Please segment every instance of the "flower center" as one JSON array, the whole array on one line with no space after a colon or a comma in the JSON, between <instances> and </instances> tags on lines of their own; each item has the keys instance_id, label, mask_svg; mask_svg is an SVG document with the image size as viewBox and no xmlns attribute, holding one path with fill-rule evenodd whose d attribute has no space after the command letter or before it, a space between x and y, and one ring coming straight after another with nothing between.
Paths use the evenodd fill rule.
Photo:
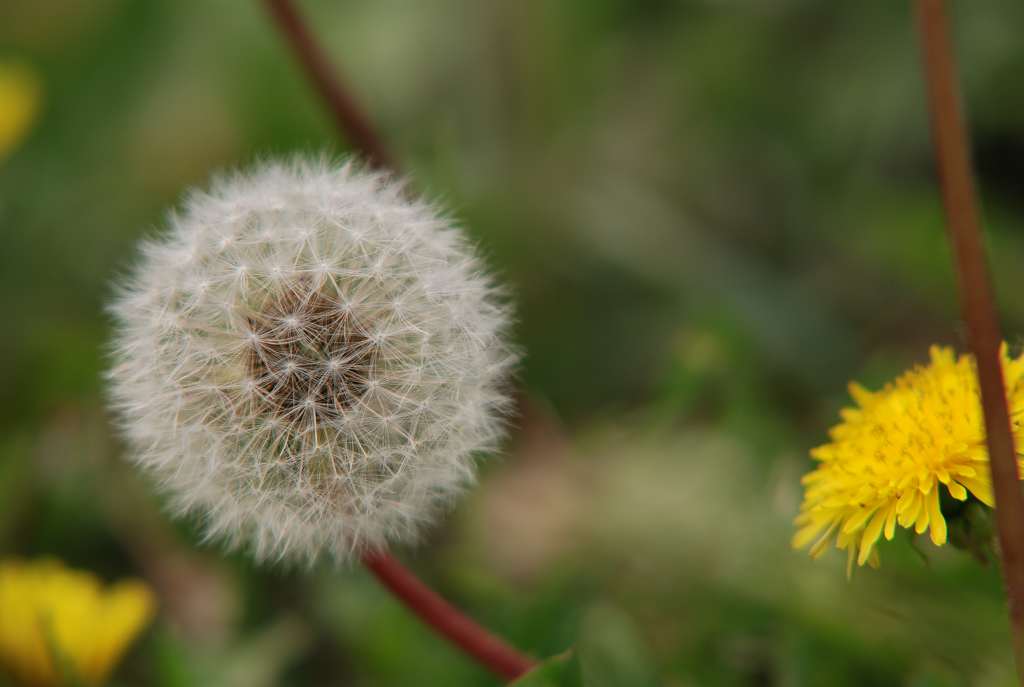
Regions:
<instances>
[{"instance_id":1,"label":"flower center","mask_svg":"<svg viewBox=\"0 0 1024 687\"><path fill-rule=\"evenodd\" d=\"M340 419L348 409L357 404L373 382L372 373L380 348L338 298L304 284L271 296L248 320L250 331L245 355L247 367L261 403L277 417L295 426L316 430L316 423Z\"/></svg>"}]
</instances>

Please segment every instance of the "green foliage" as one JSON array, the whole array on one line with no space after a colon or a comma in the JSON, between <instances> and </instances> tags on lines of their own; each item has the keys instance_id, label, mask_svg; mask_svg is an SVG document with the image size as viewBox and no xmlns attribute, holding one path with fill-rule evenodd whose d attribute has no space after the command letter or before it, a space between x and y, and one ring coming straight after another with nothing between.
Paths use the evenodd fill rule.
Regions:
<instances>
[{"instance_id":1,"label":"green foliage","mask_svg":"<svg viewBox=\"0 0 1024 687\"><path fill-rule=\"evenodd\" d=\"M632 622L622 611L610 606L599 606L592 609L585 615L576 647L547 659L529 673L510 684L520 687L651 687L659 684L651 654L643 644Z\"/></svg>"},{"instance_id":2,"label":"green foliage","mask_svg":"<svg viewBox=\"0 0 1024 687\"><path fill-rule=\"evenodd\" d=\"M532 411L516 424L505 458L489 462L475 491L408 561L444 594L534 656L575 652L552 660L520 684L793 686L1011 684L1008 632L998 571L963 551L920 543L927 565L904 538L881 546L882 570L862 570L848 583L837 553L815 562L788 549L808 448L823 442L853 378L874 386L926 355L928 343L963 344L907 4L889 0L737 2L391 0L341 3L301 2L331 55L419 188L448 202L507 282L518 304L518 340L527 354L521 377ZM494 678L426 630L358 570L259 568L200 542L191 524L170 524L151 488L121 460L122 449L102 409L109 284L180 193L217 169L296 149L347 149L257 4L54 0L0 4L0 61L15 56L38 70L45 90L42 116L0 171L0 553L13 556L53 555L111 578L141 575L160 592L159 620L116 673L116 684L167 687L494 685ZM1004 330L1012 344L1024 334L1023 124L1020 117L1023 3L954 3L958 45ZM980 514L947 503L953 541L975 554L991 536Z\"/></svg>"},{"instance_id":3,"label":"green foliage","mask_svg":"<svg viewBox=\"0 0 1024 687\"><path fill-rule=\"evenodd\" d=\"M528 673L508 684L515 687L582 687L585 683L581 681L580 666L574 651L569 651L546 660Z\"/></svg>"},{"instance_id":4,"label":"green foliage","mask_svg":"<svg viewBox=\"0 0 1024 687\"><path fill-rule=\"evenodd\" d=\"M585 687L615 687L623 685L638 687L651 687L658 684L653 658L638 635L638 630L622 611L610 606L600 606L593 609L585 616L578 643L578 655Z\"/></svg>"}]
</instances>

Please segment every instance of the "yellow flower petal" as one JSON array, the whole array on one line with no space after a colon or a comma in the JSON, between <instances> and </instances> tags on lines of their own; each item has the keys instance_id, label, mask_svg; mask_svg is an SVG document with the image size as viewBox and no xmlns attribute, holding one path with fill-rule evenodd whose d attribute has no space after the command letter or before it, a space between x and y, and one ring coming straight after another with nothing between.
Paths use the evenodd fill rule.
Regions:
<instances>
[{"instance_id":1,"label":"yellow flower petal","mask_svg":"<svg viewBox=\"0 0 1024 687\"><path fill-rule=\"evenodd\" d=\"M962 502L972 496L988 506L993 505L980 397L973 359L947 347L931 346L928 364L916 366L876 392L852 382L849 388L854 404L840 411L840 422L829 431L830 442L811 450L817 466L803 478L804 496L793 544L796 548L810 547L812 556L818 557L830 543L847 551L850 565L877 562L879 538L893 539L896 527L913 528L919 535L928 531L935 546L946 543L949 531L939 503L943 490ZM1019 446L1024 447L1024 355L1011 359L1004 344L1001 356L1009 406L1015 409L1013 429Z\"/></svg>"},{"instance_id":2,"label":"yellow flower petal","mask_svg":"<svg viewBox=\"0 0 1024 687\"><path fill-rule=\"evenodd\" d=\"M930 533L933 543L938 546L944 544L947 539L947 529L945 521L940 509L940 501L938 489L932 491L932 493L928 499L928 509L930 524Z\"/></svg>"},{"instance_id":3,"label":"yellow flower petal","mask_svg":"<svg viewBox=\"0 0 1024 687\"><path fill-rule=\"evenodd\" d=\"M991 484L987 476L984 478L968 478L964 477L959 480L979 501L990 507L994 507L994 497L992 491Z\"/></svg>"},{"instance_id":4,"label":"yellow flower petal","mask_svg":"<svg viewBox=\"0 0 1024 687\"><path fill-rule=\"evenodd\" d=\"M874 546L880 535L887 516L887 512L880 509L875 513L870 522L864 530L860 545L860 552L858 558L858 565L864 565L871 553Z\"/></svg>"},{"instance_id":5,"label":"yellow flower petal","mask_svg":"<svg viewBox=\"0 0 1024 687\"><path fill-rule=\"evenodd\" d=\"M0 662L23 683L44 686L62 684L65 669L70 670L76 679L88 685L101 685L129 644L151 619L154 611L153 594L140 582L122 582L106 589L92 574L66 569L56 561L25 562L11 561L0 563Z\"/></svg>"},{"instance_id":6,"label":"yellow flower petal","mask_svg":"<svg viewBox=\"0 0 1024 687\"><path fill-rule=\"evenodd\" d=\"M6 157L22 139L28 131L38 112L41 99L41 85L35 73L26 66L10 63L0 63L0 160Z\"/></svg>"},{"instance_id":7,"label":"yellow flower petal","mask_svg":"<svg viewBox=\"0 0 1024 687\"><path fill-rule=\"evenodd\" d=\"M884 535L886 539L891 541L893 539L897 522L897 504L893 503L890 507L885 522Z\"/></svg>"},{"instance_id":8,"label":"yellow flower petal","mask_svg":"<svg viewBox=\"0 0 1024 687\"><path fill-rule=\"evenodd\" d=\"M946 485L948 490L952 497L958 500L963 501L967 499L968 493L965 487L958 482L952 481Z\"/></svg>"},{"instance_id":9,"label":"yellow flower petal","mask_svg":"<svg viewBox=\"0 0 1024 687\"><path fill-rule=\"evenodd\" d=\"M868 520L877 509L862 508L849 516L842 528L842 532L846 533L850 533L855 531L861 529Z\"/></svg>"},{"instance_id":10,"label":"yellow flower petal","mask_svg":"<svg viewBox=\"0 0 1024 687\"><path fill-rule=\"evenodd\" d=\"M922 501L922 508L919 510L917 519L914 525L915 533L918 534L923 534L928 528L930 516L930 511L927 502L926 496Z\"/></svg>"}]
</instances>

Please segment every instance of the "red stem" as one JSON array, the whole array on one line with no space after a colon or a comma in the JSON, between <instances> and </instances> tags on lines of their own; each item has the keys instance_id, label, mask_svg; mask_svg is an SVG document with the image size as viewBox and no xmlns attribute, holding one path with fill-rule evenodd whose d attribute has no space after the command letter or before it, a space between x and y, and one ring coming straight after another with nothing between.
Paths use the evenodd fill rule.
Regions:
<instances>
[{"instance_id":1,"label":"red stem","mask_svg":"<svg viewBox=\"0 0 1024 687\"><path fill-rule=\"evenodd\" d=\"M379 581L430 627L502 678L515 679L535 667L535 662L463 614L417 578L388 553L377 552L364 555L363 562ZM290 0L265 0L269 12L295 53L310 80L334 118L337 128L372 166L397 172L397 165L371 123L338 77Z\"/></svg>"},{"instance_id":2,"label":"red stem","mask_svg":"<svg viewBox=\"0 0 1024 687\"><path fill-rule=\"evenodd\" d=\"M363 563L377 578L386 587L429 626L501 677L512 680L531 670L535 665L534 661L519 652L500 638L492 634L455 608L417 578L391 555L377 552L364 555Z\"/></svg>"},{"instance_id":3,"label":"red stem","mask_svg":"<svg viewBox=\"0 0 1024 687\"><path fill-rule=\"evenodd\" d=\"M1002 570L1007 592L1018 677L1024 686L1024 507L999 351L1001 338L982 240L966 133L962 117L955 66L944 0L916 0L919 29L921 36L934 144L950 241L955 257L963 316L967 326L969 344L977 364L994 496L996 504L996 520L1002 558Z\"/></svg>"},{"instance_id":4,"label":"red stem","mask_svg":"<svg viewBox=\"0 0 1024 687\"><path fill-rule=\"evenodd\" d=\"M338 129L372 166L383 169L397 170L394 161L368 118L351 95L306 26L291 0L265 0L268 11L291 47L310 81L319 93L332 116Z\"/></svg>"}]
</instances>

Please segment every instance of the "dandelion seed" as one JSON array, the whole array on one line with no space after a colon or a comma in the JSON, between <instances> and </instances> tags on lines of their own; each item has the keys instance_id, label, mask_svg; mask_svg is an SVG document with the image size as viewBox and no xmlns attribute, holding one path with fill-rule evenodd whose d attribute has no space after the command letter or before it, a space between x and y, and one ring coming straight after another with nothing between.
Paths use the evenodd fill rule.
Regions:
<instances>
[{"instance_id":1,"label":"dandelion seed","mask_svg":"<svg viewBox=\"0 0 1024 687\"><path fill-rule=\"evenodd\" d=\"M459 230L427 203L409 200L395 181L347 166L299 161L268 165L216 181L209 192L194 192L163 238L145 245L140 263L112 309L118 323L110 391L135 461L161 482L179 511L202 514L209 535L251 548L257 557L313 560L325 552L338 559L416 537L462 490L473 473L476 454L495 448L510 401L504 386L516 357L505 341L509 317L501 295Z\"/></svg>"},{"instance_id":2,"label":"dandelion seed","mask_svg":"<svg viewBox=\"0 0 1024 687\"><path fill-rule=\"evenodd\" d=\"M848 553L848 571L854 563L878 565L877 544L880 538L893 539L897 525L920 534L928 532L934 545L943 545L947 539L947 526L939 504L942 489L961 502L971 495L989 507L994 506L979 389L973 357L963 355L957 358L951 349L932 346L929 363L905 373L876 393L853 383L849 390L858 406L841 411L842 422L830 430L831 442L810 452L819 465L804 477L805 495L792 544L796 548L810 547L811 556L820 557L832 542ZM1010 359L1004 346L1000 353L1017 444L1024 445L1020 414L1024 407L1024 355Z\"/></svg>"}]
</instances>

